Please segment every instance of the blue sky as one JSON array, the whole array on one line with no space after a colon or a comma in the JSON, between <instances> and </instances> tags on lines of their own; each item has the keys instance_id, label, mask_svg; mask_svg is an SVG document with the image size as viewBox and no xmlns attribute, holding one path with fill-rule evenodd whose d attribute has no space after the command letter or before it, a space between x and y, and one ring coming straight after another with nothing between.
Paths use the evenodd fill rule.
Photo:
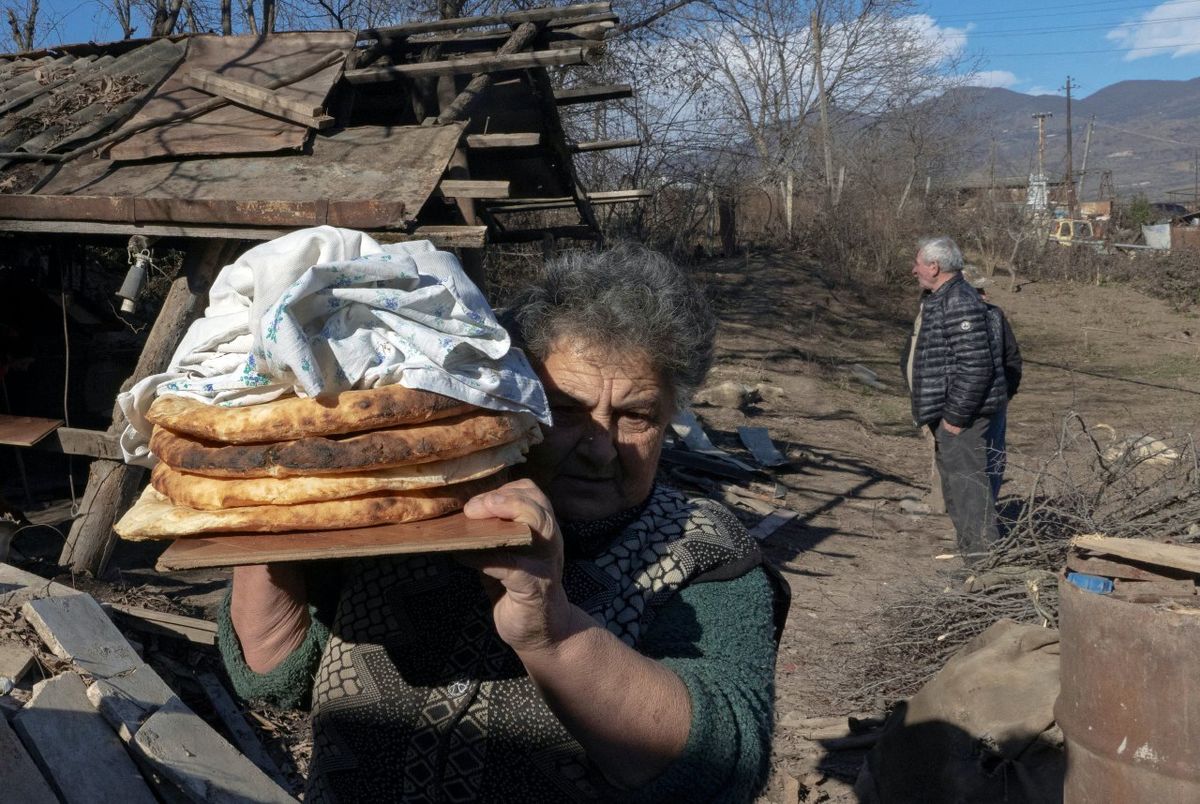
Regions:
<instances>
[{"instance_id":1,"label":"blue sky","mask_svg":"<svg viewBox=\"0 0 1200 804\"><path fill-rule=\"evenodd\" d=\"M1068 74L1079 88L1074 94L1081 98L1115 82L1132 79L1188 79L1200 76L1200 0L1177 0L1155 3L1144 0L1066 0L1062 2L954 0L925 0L919 10L928 16L943 48L979 59L978 73L970 83L1003 87L1028 94L1059 93Z\"/></svg>"},{"instance_id":2,"label":"blue sky","mask_svg":"<svg viewBox=\"0 0 1200 804\"><path fill-rule=\"evenodd\" d=\"M932 38L931 46L941 52L958 52L977 62L979 72L970 83L1003 87L1031 94L1059 92L1069 74L1077 84L1079 98L1117 81L1137 78L1186 79L1200 76L1200 0L1172 0L1156 3L1145 0L1064 0L1058 3L1033 0L919 0L913 14L922 15L920 26ZM118 38L118 28L100 0L41 0L43 28L38 43L44 45Z\"/></svg>"}]
</instances>

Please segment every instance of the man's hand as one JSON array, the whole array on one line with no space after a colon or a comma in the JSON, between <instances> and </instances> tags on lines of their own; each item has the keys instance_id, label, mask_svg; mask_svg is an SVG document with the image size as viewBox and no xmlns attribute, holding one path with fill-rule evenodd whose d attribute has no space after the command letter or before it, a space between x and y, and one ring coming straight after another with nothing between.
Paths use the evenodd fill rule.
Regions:
<instances>
[{"instance_id":1,"label":"man's hand","mask_svg":"<svg viewBox=\"0 0 1200 804\"><path fill-rule=\"evenodd\" d=\"M527 524L533 533L533 543L528 549L494 550L458 554L457 561L481 571L485 588L493 600L493 619L499 636L518 653L552 649L576 629L571 626L577 611L567 598L562 583L564 557L562 539L550 502L532 481L526 479L509 483L497 490L476 496L467 502L463 512L469 519L495 517Z\"/></svg>"},{"instance_id":2,"label":"man's hand","mask_svg":"<svg viewBox=\"0 0 1200 804\"><path fill-rule=\"evenodd\" d=\"M948 432L953 435L957 435L962 432L963 428L954 425L943 419L942 422L942 427Z\"/></svg>"}]
</instances>

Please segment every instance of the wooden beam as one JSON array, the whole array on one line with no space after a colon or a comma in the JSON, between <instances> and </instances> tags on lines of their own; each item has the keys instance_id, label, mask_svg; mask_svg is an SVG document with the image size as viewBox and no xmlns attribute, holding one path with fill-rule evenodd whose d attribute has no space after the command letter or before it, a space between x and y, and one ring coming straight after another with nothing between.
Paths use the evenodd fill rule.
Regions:
<instances>
[{"instance_id":1,"label":"wooden beam","mask_svg":"<svg viewBox=\"0 0 1200 804\"><path fill-rule=\"evenodd\" d=\"M475 180L445 179L439 184L439 188L444 196L449 197L492 199L508 198L510 193L510 182L506 180Z\"/></svg>"},{"instance_id":2,"label":"wooden beam","mask_svg":"<svg viewBox=\"0 0 1200 804\"><path fill-rule=\"evenodd\" d=\"M3 781L4 794L9 800L23 804L57 804L58 799L38 770L36 765L9 726L5 717L0 714L0 777Z\"/></svg>"},{"instance_id":3,"label":"wooden beam","mask_svg":"<svg viewBox=\"0 0 1200 804\"><path fill-rule=\"evenodd\" d=\"M511 203L498 203L490 207L492 212L523 212L549 210L568 208L575 205L575 199L571 197L550 198L513 199ZM603 191L585 194L591 204L599 205L634 202L652 196L652 190L624 190L620 191Z\"/></svg>"},{"instance_id":4,"label":"wooden beam","mask_svg":"<svg viewBox=\"0 0 1200 804\"><path fill-rule=\"evenodd\" d=\"M325 114L322 106L302 102L281 96L276 92L263 87L229 78L199 67L191 67L184 75L184 79L189 86L215 96L224 98L248 109L284 119L314 129L323 130L333 126L335 119Z\"/></svg>"},{"instance_id":5,"label":"wooden beam","mask_svg":"<svg viewBox=\"0 0 1200 804\"><path fill-rule=\"evenodd\" d=\"M180 638L196 644L210 646L217 645L217 623L201 619L114 603L110 603L105 606L118 616L127 626L146 632Z\"/></svg>"},{"instance_id":6,"label":"wooden beam","mask_svg":"<svg viewBox=\"0 0 1200 804\"><path fill-rule=\"evenodd\" d=\"M142 665L144 662L91 595L81 594L70 597L52 597L26 602L22 607L22 614L54 655L71 661L81 670L96 678L107 678L123 674Z\"/></svg>"},{"instance_id":7,"label":"wooden beam","mask_svg":"<svg viewBox=\"0 0 1200 804\"><path fill-rule=\"evenodd\" d=\"M574 153L586 152L633 147L639 147L642 143L641 139L618 139L573 143L572 148Z\"/></svg>"},{"instance_id":8,"label":"wooden beam","mask_svg":"<svg viewBox=\"0 0 1200 804\"><path fill-rule=\"evenodd\" d=\"M119 435L102 431L61 427L53 433L57 438L52 438L42 442L39 447L60 451L65 454L77 455L119 461L123 460L123 454L119 442Z\"/></svg>"},{"instance_id":9,"label":"wooden beam","mask_svg":"<svg viewBox=\"0 0 1200 804\"><path fill-rule=\"evenodd\" d=\"M546 70L533 70L527 75L540 107L549 145L557 159L558 167L573 198L581 220L584 224L600 232L600 225L592 205L586 194L586 189L578 177L571 152L567 144L566 135L554 96L554 90ZM603 243L602 237L597 241Z\"/></svg>"},{"instance_id":10,"label":"wooden beam","mask_svg":"<svg viewBox=\"0 0 1200 804\"><path fill-rule=\"evenodd\" d=\"M537 132L524 132L522 133L507 133L469 134L465 138L468 148L475 150L507 148L526 148L541 145L542 135Z\"/></svg>"},{"instance_id":11,"label":"wooden beam","mask_svg":"<svg viewBox=\"0 0 1200 804\"><path fill-rule=\"evenodd\" d=\"M207 670L194 674L213 708L225 725L235 744L242 754L282 788L287 785L287 781L247 722L243 710L233 699L217 676Z\"/></svg>"},{"instance_id":12,"label":"wooden beam","mask_svg":"<svg viewBox=\"0 0 1200 804\"><path fill-rule=\"evenodd\" d=\"M1155 566L1185 571L1189 573L1200 574L1200 547L1193 545L1180 545L1166 544L1140 539L1130 539L1107 537L1100 534L1079 535L1072 539L1072 547L1097 553L1124 558Z\"/></svg>"},{"instance_id":13,"label":"wooden beam","mask_svg":"<svg viewBox=\"0 0 1200 804\"><path fill-rule=\"evenodd\" d=\"M66 672L35 685L32 699L13 719L13 726L44 775L65 802L109 801L133 804L155 804L156 800L116 735L89 701L82 681L75 672Z\"/></svg>"},{"instance_id":14,"label":"wooden beam","mask_svg":"<svg viewBox=\"0 0 1200 804\"><path fill-rule=\"evenodd\" d=\"M546 30L537 40L544 43L567 42L581 39L600 40L610 30L615 27L619 19L618 15L609 13L584 17L551 21L544 26ZM435 45L451 46L460 45L475 47L486 45L498 47L510 37L512 31L505 29L465 32L461 30L417 35L406 38L403 43L404 47L415 49Z\"/></svg>"},{"instance_id":15,"label":"wooden beam","mask_svg":"<svg viewBox=\"0 0 1200 804\"><path fill-rule=\"evenodd\" d=\"M542 242L547 234L557 238L565 238L585 240L593 240L598 239L599 233L590 227L582 225L574 226L555 226L542 228L521 230L503 230L492 235L492 242L509 243Z\"/></svg>"},{"instance_id":16,"label":"wooden beam","mask_svg":"<svg viewBox=\"0 0 1200 804\"><path fill-rule=\"evenodd\" d=\"M629 98L633 96L633 90L631 86L624 84L617 85L589 86L555 90L554 95L555 102L558 106L596 102L607 100Z\"/></svg>"},{"instance_id":17,"label":"wooden beam","mask_svg":"<svg viewBox=\"0 0 1200 804\"><path fill-rule=\"evenodd\" d=\"M242 804L252 802L295 804L295 800L180 701L171 701L157 710L143 723L134 736L132 744L160 772L179 787L192 801L216 804Z\"/></svg>"},{"instance_id":18,"label":"wooden beam","mask_svg":"<svg viewBox=\"0 0 1200 804\"><path fill-rule=\"evenodd\" d=\"M161 237L182 237L198 239L230 239L263 241L272 239L295 230L294 228L278 228L219 226L179 224L133 224L111 223L77 220L34 220L0 219L0 231L10 232L56 234L79 234L113 236L143 235Z\"/></svg>"},{"instance_id":19,"label":"wooden beam","mask_svg":"<svg viewBox=\"0 0 1200 804\"><path fill-rule=\"evenodd\" d=\"M441 126L457 120L466 119L472 109L493 82L494 76L486 72L475 74L465 88L449 102L441 101L437 121ZM519 52L532 42L538 32L538 27L533 23L527 22L520 25L497 51L496 56L505 56ZM449 95L453 90L453 85L447 85L444 91ZM443 90L439 85L439 101ZM473 219L466 222L473 223Z\"/></svg>"},{"instance_id":20,"label":"wooden beam","mask_svg":"<svg viewBox=\"0 0 1200 804\"><path fill-rule=\"evenodd\" d=\"M610 2L597 2L563 7L545 7L494 15L447 19L367 29L359 32L358 41L381 39L385 40L405 37L413 34L466 29L476 27L506 25L513 26L528 22L552 22L567 20L576 20L596 15L610 14L612 9Z\"/></svg>"},{"instance_id":21,"label":"wooden beam","mask_svg":"<svg viewBox=\"0 0 1200 804\"><path fill-rule=\"evenodd\" d=\"M463 225L455 226L447 225L445 226L423 226L416 229L410 234L396 237L401 240L419 240L426 239L440 248L482 248L488 241L488 227L483 225ZM396 236L378 235L379 242L394 242L388 238Z\"/></svg>"},{"instance_id":22,"label":"wooden beam","mask_svg":"<svg viewBox=\"0 0 1200 804\"><path fill-rule=\"evenodd\" d=\"M391 81L401 77L410 79L451 74L479 74L528 69L541 66L567 66L588 63L595 46L582 46L503 55L485 54L431 62L418 62L348 71L343 75L350 84L369 84Z\"/></svg>"}]
</instances>

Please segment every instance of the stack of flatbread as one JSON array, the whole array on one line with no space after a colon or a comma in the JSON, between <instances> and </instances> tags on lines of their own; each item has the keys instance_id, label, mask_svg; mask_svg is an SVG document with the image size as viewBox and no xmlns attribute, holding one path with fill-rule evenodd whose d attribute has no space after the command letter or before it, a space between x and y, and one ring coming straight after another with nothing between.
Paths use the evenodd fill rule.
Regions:
<instances>
[{"instance_id":1,"label":"stack of flatbread","mask_svg":"<svg viewBox=\"0 0 1200 804\"><path fill-rule=\"evenodd\" d=\"M120 537L135 540L234 532L253 533L340 529L428 519L461 509L470 497L504 482L506 467L522 462L529 446L541 438L537 423L529 414L485 410L439 394L395 385L375 389L343 392L331 400L289 397L258 405L226 408L175 395L159 396L149 408L148 418L155 425L149 449L159 460L152 473L150 485L115 527Z\"/></svg>"}]
</instances>

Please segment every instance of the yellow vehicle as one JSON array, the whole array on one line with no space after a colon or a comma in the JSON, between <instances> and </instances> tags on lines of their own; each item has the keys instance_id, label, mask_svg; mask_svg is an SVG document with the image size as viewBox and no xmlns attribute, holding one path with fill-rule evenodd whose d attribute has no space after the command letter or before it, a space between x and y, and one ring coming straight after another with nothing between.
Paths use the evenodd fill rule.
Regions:
<instances>
[{"instance_id":1,"label":"yellow vehicle","mask_svg":"<svg viewBox=\"0 0 1200 804\"><path fill-rule=\"evenodd\" d=\"M1079 244L1094 246L1104 243L1095 221L1084 219L1057 219L1053 224L1049 236L1049 240L1068 246Z\"/></svg>"}]
</instances>

